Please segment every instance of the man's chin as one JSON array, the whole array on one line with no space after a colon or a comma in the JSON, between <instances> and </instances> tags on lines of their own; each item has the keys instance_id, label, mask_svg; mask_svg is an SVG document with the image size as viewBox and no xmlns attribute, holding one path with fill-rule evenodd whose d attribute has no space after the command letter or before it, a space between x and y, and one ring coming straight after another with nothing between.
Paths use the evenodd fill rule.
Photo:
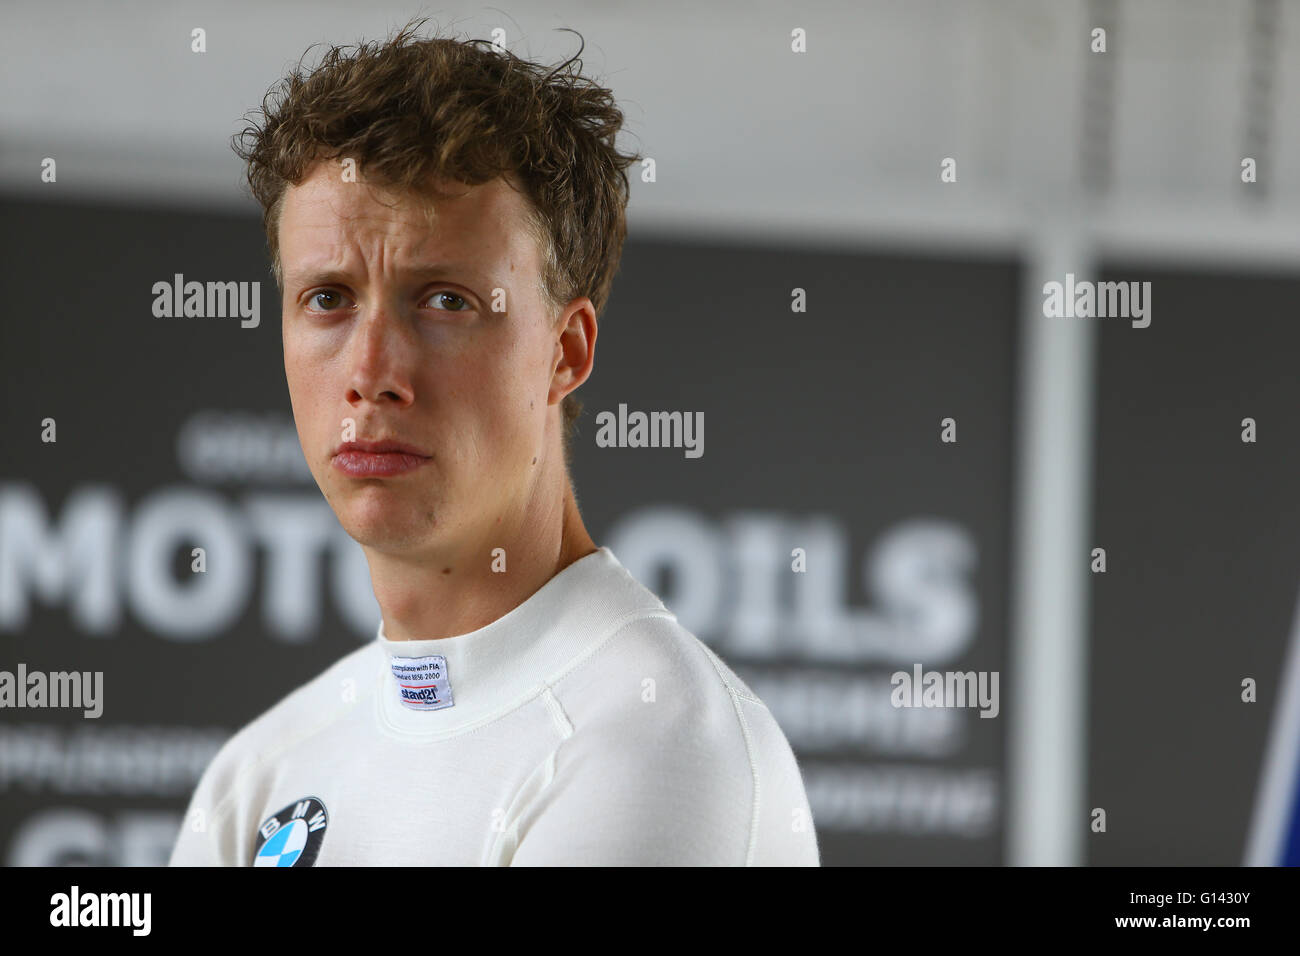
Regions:
<instances>
[{"instance_id":1,"label":"man's chin","mask_svg":"<svg viewBox=\"0 0 1300 956\"><path fill-rule=\"evenodd\" d=\"M422 507L412 502L363 500L352 500L335 509L336 516L347 534L363 546L386 552L390 551L403 552L427 546L436 533L436 520L432 507Z\"/></svg>"}]
</instances>

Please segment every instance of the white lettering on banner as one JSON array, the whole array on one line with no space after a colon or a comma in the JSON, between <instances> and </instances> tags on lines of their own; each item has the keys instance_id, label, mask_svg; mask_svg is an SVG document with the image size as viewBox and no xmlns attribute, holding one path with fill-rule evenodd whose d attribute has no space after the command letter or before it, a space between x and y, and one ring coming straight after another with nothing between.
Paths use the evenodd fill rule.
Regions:
<instances>
[{"instance_id":1,"label":"white lettering on banner","mask_svg":"<svg viewBox=\"0 0 1300 956\"><path fill-rule=\"evenodd\" d=\"M201 483L236 482L283 482L315 487L313 477L303 455L293 419L280 412L262 413L205 409L190 415L178 431L176 446L177 463L188 478Z\"/></svg>"},{"instance_id":2,"label":"white lettering on banner","mask_svg":"<svg viewBox=\"0 0 1300 956\"><path fill-rule=\"evenodd\" d=\"M915 836L938 835L975 839L990 835L997 821L1000 800L998 779L994 770L944 767L833 765L811 763L801 770L813 818L819 831L830 829Z\"/></svg>"},{"instance_id":3,"label":"white lettering on banner","mask_svg":"<svg viewBox=\"0 0 1300 956\"><path fill-rule=\"evenodd\" d=\"M977 551L972 535L955 522L919 518L899 523L876 542L863 569L864 590L876 601L875 609L851 608L844 592L849 562L844 522L822 517L799 521L768 513L743 513L730 517L722 534L690 510L674 507L649 507L624 516L609 532L609 546L632 575L653 589L662 571L671 573L671 588L660 593L686 629L708 640L719 651L749 658L867 664L925 661L937 664L959 657L972 643L978 627L978 601L972 581ZM798 546L812 556L804 573L791 573L790 552Z\"/></svg>"},{"instance_id":4,"label":"white lettering on banner","mask_svg":"<svg viewBox=\"0 0 1300 956\"><path fill-rule=\"evenodd\" d=\"M146 494L129 515L118 490L106 485L84 485L72 490L57 521L52 522L37 487L29 484L0 484L0 632L19 632L27 625L32 595L48 605L65 602L78 629L93 635L110 634L119 626L124 600L136 618L163 638L184 641L209 639L225 631L244 614L252 596L255 548L260 544L265 555L262 610L264 626L276 638L289 643L310 639L316 634L321 606L318 572L322 551L332 556L329 594L344 620L360 638L373 637L379 616L362 550L341 527L319 494L250 493L237 503L202 487L170 486ZM178 581L171 571L175 553L197 545L206 548L206 571Z\"/></svg>"},{"instance_id":5,"label":"white lettering on banner","mask_svg":"<svg viewBox=\"0 0 1300 956\"><path fill-rule=\"evenodd\" d=\"M180 641L207 640L230 629L253 601L257 551L264 556L260 586L262 622L269 635L285 643L312 640L320 622L322 553L331 555L327 597L360 640L372 639L379 617L364 556L318 494L255 492L235 501L204 487L167 486L145 494L130 514L114 487L94 484L74 488L53 522L36 486L27 483L0 484L0 632L19 632L27 625L32 596L47 604L67 603L74 624L88 634L109 634L118 627L124 601L137 619L164 638ZM680 507L648 507L628 514L609 531L609 547L633 575L651 588L662 571L671 575L672 587L662 596L686 627L719 650L748 658L868 664L924 661L938 665L961 654L973 641L979 606L972 582L977 554L972 535L956 523L921 518L899 523L875 542L862 569L865 592L875 601L872 609L851 607L846 592L850 562L844 521L828 516L794 520L778 513L746 512L717 522ZM192 546L205 547L207 571L178 580L171 571L175 554ZM803 547L810 557L806 573L791 573L790 552Z\"/></svg>"},{"instance_id":6,"label":"white lettering on banner","mask_svg":"<svg viewBox=\"0 0 1300 956\"><path fill-rule=\"evenodd\" d=\"M0 793L9 790L91 796L112 795L137 795L165 798L189 796L209 762L230 735L230 730L151 726L78 724L71 726L24 723L0 725Z\"/></svg>"},{"instance_id":7,"label":"white lettering on banner","mask_svg":"<svg viewBox=\"0 0 1300 956\"><path fill-rule=\"evenodd\" d=\"M181 813L154 811L124 811L105 816L78 808L57 807L43 809L30 815L15 828L4 864L9 867L92 866L166 866L183 820Z\"/></svg>"},{"instance_id":8,"label":"white lettering on banner","mask_svg":"<svg viewBox=\"0 0 1300 956\"><path fill-rule=\"evenodd\" d=\"M953 756L967 743L969 725L964 714L952 709L901 709L892 705L890 676L884 674L830 673L749 668L737 663L734 670L779 719L779 723L791 746L803 756L821 752L841 753L852 751L876 755L935 758Z\"/></svg>"}]
</instances>

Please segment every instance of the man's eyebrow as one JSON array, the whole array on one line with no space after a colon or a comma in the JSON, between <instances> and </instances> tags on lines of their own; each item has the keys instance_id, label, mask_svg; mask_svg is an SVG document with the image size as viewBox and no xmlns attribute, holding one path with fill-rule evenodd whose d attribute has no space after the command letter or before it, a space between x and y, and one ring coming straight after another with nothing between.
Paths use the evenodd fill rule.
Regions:
<instances>
[{"instance_id":1,"label":"man's eyebrow","mask_svg":"<svg viewBox=\"0 0 1300 956\"><path fill-rule=\"evenodd\" d=\"M474 267L457 263L439 263L413 266L400 271L403 276L423 281L451 277L462 277L470 281L487 282L487 277L477 272ZM320 268L304 267L285 271L285 280L287 285L349 284L355 279L348 270L328 267Z\"/></svg>"}]
</instances>

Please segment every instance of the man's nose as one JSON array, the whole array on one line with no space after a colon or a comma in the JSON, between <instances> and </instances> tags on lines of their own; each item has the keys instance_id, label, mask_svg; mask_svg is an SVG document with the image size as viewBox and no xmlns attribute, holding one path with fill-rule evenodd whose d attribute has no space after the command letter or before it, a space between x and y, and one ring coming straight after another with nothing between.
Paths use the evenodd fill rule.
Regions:
<instances>
[{"instance_id":1,"label":"man's nose","mask_svg":"<svg viewBox=\"0 0 1300 956\"><path fill-rule=\"evenodd\" d=\"M355 407L364 401L375 403L386 401L408 406L413 400L412 359L415 349L406 324L392 309L383 306L367 309L355 325L349 342L347 402Z\"/></svg>"}]
</instances>

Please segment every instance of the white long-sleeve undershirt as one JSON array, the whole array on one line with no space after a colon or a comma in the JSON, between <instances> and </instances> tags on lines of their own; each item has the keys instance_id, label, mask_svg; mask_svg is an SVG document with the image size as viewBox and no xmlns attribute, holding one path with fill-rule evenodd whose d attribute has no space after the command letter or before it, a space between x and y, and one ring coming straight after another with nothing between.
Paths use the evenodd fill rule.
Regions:
<instances>
[{"instance_id":1,"label":"white long-sleeve undershirt","mask_svg":"<svg viewBox=\"0 0 1300 956\"><path fill-rule=\"evenodd\" d=\"M799 768L782 731L767 708L713 651L680 625L658 598L630 575L606 547L567 566L521 605L477 631L439 640L391 641L382 632L245 726L217 754L199 781L170 860L176 865L819 865L818 844Z\"/></svg>"}]
</instances>

